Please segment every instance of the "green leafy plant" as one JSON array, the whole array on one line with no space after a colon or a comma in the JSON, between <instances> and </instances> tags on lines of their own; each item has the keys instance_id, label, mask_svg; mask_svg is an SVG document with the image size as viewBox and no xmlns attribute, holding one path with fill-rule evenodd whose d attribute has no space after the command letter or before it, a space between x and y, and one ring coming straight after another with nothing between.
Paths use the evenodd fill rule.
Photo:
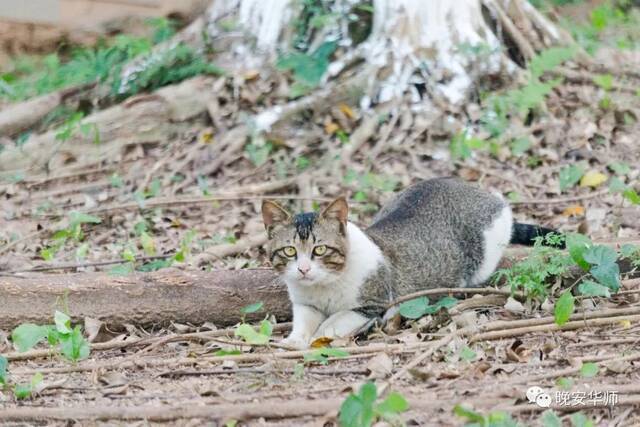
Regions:
<instances>
[{"instance_id":1,"label":"green leafy plant","mask_svg":"<svg viewBox=\"0 0 640 427\"><path fill-rule=\"evenodd\" d=\"M594 422L588 418L581 412L577 412L572 414L571 413L570 420L573 427L594 427Z\"/></svg>"},{"instance_id":2,"label":"green leafy plant","mask_svg":"<svg viewBox=\"0 0 640 427\"><path fill-rule=\"evenodd\" d=\"M262 144L258 144L257 142L253 142L245 146L245 151L250 161L257 167L262 165L268 161L269 155L273 149L273 144L268 141Z\"/></svg>"},{"instance_id":3,"label":"green leafy plant","mask_svg":"<svg viewBox=\"0 0 640 427\"><path fill-rule=\"evenodd\" d=\"M352 170L348 170L344 178L344 184L356 187L356 192L354 195L354 199L359 202L366 202L371 199L372 193L381 192L391 192L395 190L399 183L398 179L392 176L377 174L370 172L360 174ZM376 204L368 203L360 208L360 209L375 211L379 208Z\"/></svg>"},{"instance_id":4,"label":"green leafy plant","mask_svg":"<svg viewBox=\"0 0 640 427\"><path fill-rule=\"evenodd\" d=\"M566 239L561 235L548 235L543 238L536 239L531 254L526 258L514 264L511 268L498 270L494 276L494 281L504 280L510 287L512 292L521 291L530 298L541 299L547 296L554 278L562 277L574 263L570 256L555 248L560 243Z\"/></svg>"},{"instance_id":5,"label":"green leafy plant","mask_svg":"<svg viewBox=\"0 0 640 427\"><path fill-rule=\"evenodd\" d=\"M583 377L588 378L593 377L597 375L599 370L598 365L592 362L586 362L588 363L583 363L580 369L580 373Z\"/></svg>"},{"instance_id":6,"label":"green leafy plant","mask_svg":"<svg viewBox=\"0 0 640 427\"><path fill-rule=\"evenodd\" d=\"M470 362L476 359L477 357L477 353L467 346L465 346L460 350L459 354L460 358L465 361Z\"/></svg>"},{"instance_id":7,"label":"green leafy plant","mask_svg":"<svg viewBox=\"0 0 640 427\"><path fill-rule=\"evenodd\" d=\"M113 79L112 88L113 95L122 98L128 97L144 91L149 91L170 84L178 82L197 75L207 74L212 75L220 75L224 73L221 69L206 61L206 56L183 43L179 43L171 48L164 50L159 54L153 53L141 61L141 66L122 80L120 74L116 74Z\"/></svg>"},{"instance_id":8,"label":"green leafy plant","mask_svg":"<svg viewBox=\"0 0 640 427\"><path fill-rule=\"evenodd\" d=\"M20 325L12 332L11 338L18 351L23 352L27 351L46 338L51 347L57 347L65 358L74 362L80 360L85 359L89 356L90 350L89 344L83 336L80 326L71 327L71 318L66 314L60 311L56 311L54 315L54 325L38 325L29 323Z\"/></svg>"},{"instance_id":9,"label":"green leafy plant","mask_svg":"<svg viewBox=\"0 0 640 427\"><path fill-rule=\"evenodd\" d=\"M336 42L324 42L313 52L308 54L304 53L296 52L280 57L275 66L280 70L293 72L294 82L291 89L291 97L295 98L305 94L314 88L318 86L328 67L330 62L330 58L337 46Z\"/></svg>"},{"instance_id":10,"label":"green leafy plant","mask_svg":"<svg viewBox=\"0 0 640 427\"><path fill-rule=\"evenodd\" d=\"M463 159L470 157L473 149L489 149L495 156L499 151L500 146L507 142L511 142L511 150L514 155L520 155L530 148L530 141L526 138L512 135L505 141L503 135L507 135L506 131L511 126L512 118L517 117L524 121L531 114L536 112L545 101L547 97L556 86L561 83L562 79L542 80L543 75L547 72L551 71L575 55L575 49L569 48L550 48L533 57L529 64L529 79L525 84L502 93L491 93L482 97L484 109L480 122L484 130L489 133L489 139L483 140L459 135L453 139L450 146L453 157Z\"/></svg>"},{"instance_id":11,"label":"green leafy plant","mask_svg":"<svg viewBox=\"0 0 640 427\"><path fill-rule=\"evenodd\" d=\"M267 344L269 341L272 334L273 329L273 325L266 319L261 322L259 327L257 331L250 325L245 323L241 323L234 332L235 336L239 337L249 344Z\"/></svg>"},{"instance_id":12,"label":"green leafy plant","mask_svg":"<svg viewBox=\"0 0 640 427\"><path fill-rule=\"evenodd\" d=\"M593 245L591 241L585 236L578 234L571 234L567 236L567 247L572 258L582 269L590 273L597 283L605 287L614 292L618 292L620 285L620 271L617 262L619 255L614 249L603 245Z\"/></svg>"},{"instance_id":13,"label":"green leafy plant","mask_svg":"<svg viewBox=\"0 0 640 427\"><path fill-rule=\"evenodd\" d=\"M349 352L343 349L326 347L322 347L314 350L311 352L304 355L304 359L305 363L311 363L316 362L322 365L327 365L330 358L340 358L349 356Z\"/></svg>"},{"instance_id":14,"label":"green leafy plant","mask_svg":"<svg viewBox=\"0 0 640 427\"><path fill-rule=\"evenodd\" d=\"M38 372L33 375L28 383L22 383L11 385L7 370L8 366L8 359L0 354L0 392L6 389L12 389L16 399L20 400L28 398L32 396L40 390L43 379L43 375Z\"/></svg>"},{"instance_id":15,"label":"green leafy plant","mask_svg":"<svg viewBox=\"0 0 640 427\"><path fill-rule=\"evenodd\" d=\"M620 255L625 258L629 260L634 268L640 268L640 246L635 245L631 244L623 244L620 249Z\"/></svg>"},{"instance_id":16,"label":"green leafy plant","mask_svg":"<svg viewBox=\"0 0 640 427\"><path fill-rule=\"evenodd\" d=\"M241 308L241 312L243 315L254 313L259 311L263 308L264 304L264 303L260 301L246 306ZM244 318L243 316L243 320L244 322Z\"/></svg>"},{"instance_id":17,"label":"green leafy plant","mask_svg":"<svg viewBox=\"0 0 640 427\"><path fill-rule=\"evenodd\" d=\"M119 73L123 65L139 54L150 51L152 44L148 39L120 35L108 41L101 43L94 48L82 48L73 50L70 61L64 62L56 53L33 61L27 66L14 65L14 71L0 75L0 81L5 82L0 87L0 96L7 97L12 100L21 100L51 92L67 86L78 85L93 82L105 82Z\"/></svg>"},{"instance_id":18,"label":"green leafy plant","mask_svg":"<svg viewBox=\"0 0 640 427\"><path fill-rule=\"evenodd\" d=\"M607 297L618 291L620 284L620 273L617 261L619 255L611 248L601 245L595 245L586 236L576 233L564 235L551 235L536 239L532 252L527 258L518 262L508 269L503 269L496 272L494 280L504 279L511 287L512 291L523 290L528 297L535 298L540 300L547 296L553 279L561 279L568 271L571 266L576 265L580 266L586 273L580 283L576 283L578 293L585 296L598 296ZM574 298L570 291L565 291L556 303L555 314L557 323L562 324L567 321L574 309ZM554 248L563 241L566 243L567 253Z\"/></svg>"},{"instance_id":19,"label":"green leafy plant","mask_svg":"<svg viewBox=\"0 0 640 427\"><path fill-rule=\"evenodd\" d=\"M29 383L22 384L16 384L13 389L14 395L18 400L22 400L33 396L38 391L41 384L43 380L43 375L39 372L34 374L31 378Z\"/></svg>"},{"instance_id":20,"label":"green leafy plant","mask_svg":"<svg viewBox=\"0 0 640 427\"><path fill-rule=\"evenodd\" d=\"M141 188L136 191L133 195L134 199L141 209L145 208L146 203L145 201L150 198L156 197L161 194L162 187L162 183L159 179L155 178L145 188Z\"/></svg>"},{"instance_id":21,"label":"green leafy plant","mask_svg":"<svg viewBox=\"0 0 640 427\"><path fill-rule=\"evenodd\" d=\"M399 415L410 407L408 403L402 395L396 392L392 392L381 402L377 403L378 397L377 388L373 382L368 382L362 385L358 393L351 393L343 402L341 406L338 419L341 427L369 427L377 420L381 419L393 424L400 422Z\"/></svg>"},{"instance_id":22,"label":"green leafy plant","mask_svg":"<svg viewBox=\"0 0 640 427\"><path fill-rule=\"evenodd\" d=\"M4 388L8 383L7 369L8 365L8 361L6 357L1 355L0 356L0 389Z\"/></svg>"},{"instance_id":23,"label":"green leafy plant","mask_svg":"<svg viewBox=\"0 0 640 427\"><path fill-rule=\"evenodd\" d=\"M67 221L67 227L56 231L51 238L54 243L40 250L40 254L43 259L49 261L53 259L62 246L68 241L81 242L84 238L83 225L88 224L97 224L101 223L101 219L95 216L75 211L69 213Z\"/></svg>"},{"instance_id":24,"label":"green leafy plant","mask_svg":"<svg viewBox=\"0 0 640 427\"><path fill-rule=\"evenodd\" d=\"M93 143L97 145L101 142L99 130L95 123L83 123L84 113L80 112L75 112L68 117L59 128L55 136L55 140L62 142L68 141L73 136L80 133L85 137L92 136Z\"/></svg>"},{"instance_id":25,"label":"green leafy plant","mask_svg":"<svg viewBox=\"0 0 640 427\"><path fill-rule=\"evenodd\" d=\"M468 423L465 427L517 427L518 425L514 419L508 414L506 412L498 411L492 412L485 416L478 412L460 405L456 405L453 410L454 414L465 419Z\"/></svg>"},{"instance_id":26,"label":"green leafy plant","mask_svg":"<svg viewBox=\"0 0 640 427\"><path fill-rule=\"evenodd\" d=\"M69 60L63 60L56 53L40 58L23 58L15 63L12 71L0 74L0 96L12 100L21 100L44 94L69 86L97 82L111 88L111 97L124 98L146 90L150 90L200 74L221 74L222 70L207 61L206 56L185 44L179 43L159 53L153 53L152 48L154 44L163 42L175 34L175 23L162 17L146 21L154 29L152 37L134 37L126 35L120 35L101 41L95 48L75 48ZM122 73L125 65L130 63L135 58L138 63L138 67L122 79ZM99 142L99 137L96 128L85 128L87 132L94 129L94 142Z\"/></svg>"},{"instance_id":27,"label":"green leafy plant","mask_svg":"<svg viewBox=\"0 0 640 427\"><path fill-rule=\"evenodd\" d=\"M576 185L584 175L585 171L580 165L569 165L560 170L559 176L560 186L560 190L563 191Z\"/></svg>"},{"instance_id":28,"label":"green leafy plant","mask_svg":"<svg viewBox=\"0 0 640 427\"><path fill-rule=\"evenodd\" d=\"M574 383L573 379L565 377L561 377L556 380L556 384L560 389L567 390L571 389Z\"/></svg>"},{"instance_id":29,"label":"green leafy plant","mask_svg":"<svg viewBox=\"0 0 640 427\"><path fill-rule=\"evenodd\" d=\"M267 344L269 341L273 331L273 324L264 318L260 324L257 331L253 326L245 323L245 316L248 314L259 312L263 307L263 302L257 302L246 306L241 309L242 319L240 324L236 328L235 333L234 331L235 336L242 338L246 342L250 344Z\"/></svg>"},{"instance_id":30,"label":"green leafy plant","mask_svg":"<svg viewBox=\"0 0 640 427\"><path fill-rule=\"evenodd\" d=\"M424 296L400 304L399 308L399 312L403 317L411 319L417 319L428 314L435 314L441 309L448 309L454 306L459 301L455 298L451 297L444 297L433 304L430 304L428 297Z\"/></svg>"},{"instance_id":31,"label":"green leafy plant","mask_svg":"<svg viewBox=\"0 0 640 427\"><path fill-rule=\"evenodd\" d=\"M541 420L543 427L562 427L562 421L558 415L552 410L546 410L542 415Z\"/></svg>"},{"instance_id":32,"label":"green leafy plant","mask_svg":"<svg viewBox=\"0 0 640 427\"><path fill-rule=\"evenodd\" d=\"M574 311L575 305L575 300L570 290L565 290L556 302L554 308L554 313L555 323L559 325L563 325L567 322Z\"/></svg>"},{"instance_id":33,"label":"green leafy plant","mask_svg":"<svg viewBox=\"0 0 640 427\"><path fill-rule=\"evenodd\" d=\"M452 158L465 160L471 157L474 150L485 150L491 146L491 142L474 137L469 137L465 132L459 132L452 139L449 147L452 157Z\"/></svg>"}]
</instances>

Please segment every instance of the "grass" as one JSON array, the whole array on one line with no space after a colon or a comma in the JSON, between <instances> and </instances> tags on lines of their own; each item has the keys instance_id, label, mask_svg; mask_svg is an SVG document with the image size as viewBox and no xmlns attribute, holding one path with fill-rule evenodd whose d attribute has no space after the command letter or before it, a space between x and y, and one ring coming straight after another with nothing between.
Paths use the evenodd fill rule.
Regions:
<instances>
[{"instance_id":1,"label":"grass","mask_svg":"<svg viewBox=\"0 0 640 427\"><path fill-rule=\"evenodd\" d=\"M93 83L102 84L109 88L109 96L116 100L125 98L147 90L151 90L201 74L218 74L222 71L207 61L206 57L187 45L178 44L158 54L151 54L153 46L170 38L175 32L174 23L165 19L154 19L147 22L153 30L152 35L145 37L135 37L127 35L119 35L112 38L101 40L95 47L76 47L66 59L55 53L40 57L28 56L16 58L11 70L0 74L0 99L11 101L20 101L72 86ZM135 58L142 64L123 81L121 76L125 66Z\"/></svg>"},{"instance_id":2,"label":"grass","mask_svg":"<svg viewBox=\"0 0 640 427\"><path fill-rule=\"evenodd\" d=\"M561 17L560 24L568 30L579 45L583 47L588 53L594 55L601 47L611 47L619 49L635 49L640 48L638 26L640 22L640 11L632 6L630 0L615 1L608 1L592 10L587 22L577 22L569 18Z\"/></svg>"}]
</instances>

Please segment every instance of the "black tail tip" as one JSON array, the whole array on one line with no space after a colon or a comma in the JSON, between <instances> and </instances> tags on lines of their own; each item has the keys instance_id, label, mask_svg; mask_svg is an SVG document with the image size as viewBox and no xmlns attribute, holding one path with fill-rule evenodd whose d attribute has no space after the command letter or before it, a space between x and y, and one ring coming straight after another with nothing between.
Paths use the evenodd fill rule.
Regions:
<instances>
[{"instance_id":1,"label":"black tail tip","mask_svg":"<svg viewBox=\"0 0 640 427\"><path fill-rule=\"evenodd\" d=\"M566 245L565 242L564 235L556 230L540 226L527 224L514 223L513 227L513 231L511 239L511 244L519 244L533 247L538 239L542 238L542 244L545 246L554 247L560 249L565 249Z\"/></svg>"}]
</instances>

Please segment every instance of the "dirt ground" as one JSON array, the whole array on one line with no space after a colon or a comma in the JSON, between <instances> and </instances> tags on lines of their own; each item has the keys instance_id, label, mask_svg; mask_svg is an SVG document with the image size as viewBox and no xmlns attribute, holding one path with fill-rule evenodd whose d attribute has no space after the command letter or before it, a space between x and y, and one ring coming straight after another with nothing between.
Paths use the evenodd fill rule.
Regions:
<instances>
[{"instance_id":1,"label":"dirt ground","mask_svg":"<svg viewBox=\"0 0 640 427\"><path fill-rule=\"evenodd\" d=\"M123 145L111 157L90 162L57 156L50 171L34 170L20 177L10 176L0 186L0 284L6 275L27 279L36 275L115 270L128 247L136 257L136 267L174 254L191 230L195 236L187 260L172 267L181 269L246 268L266 265L259 205L265 196L288 201L293 209L310 209L310 199L323 202L341 194L350 194L353 221L364 226L393 193L420 179L452 174L505 194L511 200L517 220L588 234L593 240L623 241L640 237L639 209L603 187L574 186L560 194L558 170L581 161L586 169L614 176L607 166L619 161L631 165L625 181L638 189L640 146L640 99L638 92L640 52L601 49L595 59L600 66L621 70L611 94L612 108L597 108L606 93L580 71L564 72L565 81L548 96L545 112L529 122L512 122L513 132L527 134L532 145L523 156L479 151L466 161L451 158L449 121L479 120L482 108L475 103L428 120L407 109L398 109L343 163L334 160L346 150L334 125L351 134L364 124L358 109L335 105L326 113L299 120L270 140L270 150L225 151L220 138L246 116L284 99L285 80L278 75L209 78L218 89L214 108L180 123L166 139L151 139ZM22 355L13 351L9 330L0 331L0 353L8 357L12 382L25 384L38 371L45 377L35 397L18 402L9 391L0 392L0 425L232 425L307 426L333 425L341 402L367 380L401 393L411 405L401 417L407 425L449 426L473 421L453 414L455 404L486 414L503 410L523 425L557 425L543 419L544 408L528 401L525 392L535 385L547 390L563 425L580 425L574 414L579 411L601 426L640 426L640 280L624 276L622 292L608 299L583 299L570 327L560 330L553 322L552 307L527 303L516 305L501 294L477 296L456 307L447 321L432 316L373 332L355 342L333 342L349 354L322 362L305 360L304 354L278 345L289 324L280 325L269 345L247 345L234 336L234 329L218 329L214 324L105 327L93 342L90 358L73 364L41 347ZM53 233L66 227L67 213L74 209L100 217L101 224L83 224L84 240L63 244L52 259L44 262L41 251L54 245ZM595 377L580 368L591 361L599 367ZM153 251L141 239L141 229L151 236ZM208 166L221 158L222 166L207 174ZM220 355L220 350L240 353ZM33 418L42 409L40 421Z\"/></svg>"}]
</instances>

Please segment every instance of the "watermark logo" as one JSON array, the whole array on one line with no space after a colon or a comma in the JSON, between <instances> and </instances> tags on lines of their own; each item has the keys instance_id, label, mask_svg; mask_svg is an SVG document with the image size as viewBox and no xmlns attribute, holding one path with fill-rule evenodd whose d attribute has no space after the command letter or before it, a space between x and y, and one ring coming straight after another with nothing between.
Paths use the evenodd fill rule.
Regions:
<instances>
[{"instance_id":1,"label":"watermark logo","mask_svg":"<svg viewBox=\"0 0 640 427\"><path fill-rule=\"evenodd\" d=\"M574 391L575 392L561 391L553 391L549 392L538 386L532 386L527 389L526 396L529 402L543 408L548 408L553 404L560 406L578 407L583 406L612 406L618 403L619 399L618 392L609 390Z\"/></svg>"},{"instance_id":2,"label":"watermark logo","mask_svg":"<svg viewBox=\"0 0 640 427\"><path fill-rule=\"evenodd\" d=\"M546 408L550 407L552 400L551 396L547 393L540 387L536 386L533 386L528 388L526 395L530 403L534 403L541 407Z\"/></svg>"}]
</instances>

